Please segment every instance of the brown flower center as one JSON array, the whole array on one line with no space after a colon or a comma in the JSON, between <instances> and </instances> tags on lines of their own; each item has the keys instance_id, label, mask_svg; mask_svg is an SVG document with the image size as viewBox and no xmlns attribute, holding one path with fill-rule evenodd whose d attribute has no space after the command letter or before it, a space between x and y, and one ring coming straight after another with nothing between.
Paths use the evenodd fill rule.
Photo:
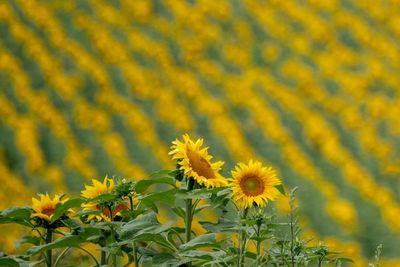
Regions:
<instances>
[{"instance_id":1,"label":"brown flower center","mask_svg":"<svg viewBox=\"0 0 400 267\"><path fill-rule=\"evenodd\" d=\"M257 196L263 193L264 189L264 184L262 180L257 176L252 174L248 174L241 179L239 183L241 188L243 192L246 196Z\"/></svg>"},{"instance_id":2,"label":"brown flower center","mask_svg":"<svg viewBox=\"0 0 400 267\"><path fill-rule=\"evenodd\" d=\"M46 207L48 208L44 208L41 212L41 213L46 215L49 216L53 214L54 214L55 209L51 207Z\"/></svg>"},{"instance_id":3,"label":"brown flower center","mask_svg":"<svg viewBox=\"0 0 400 267\"><path fill-rule=\"evenodd\" d=\"M202 157L202 156L195 152L190 150L191 149L187 149L187 156L188 156L191 168L199 175L204 177L208 179L212 179L216 177L214 171L208 161Z\"/></svg>"}]
</instances>

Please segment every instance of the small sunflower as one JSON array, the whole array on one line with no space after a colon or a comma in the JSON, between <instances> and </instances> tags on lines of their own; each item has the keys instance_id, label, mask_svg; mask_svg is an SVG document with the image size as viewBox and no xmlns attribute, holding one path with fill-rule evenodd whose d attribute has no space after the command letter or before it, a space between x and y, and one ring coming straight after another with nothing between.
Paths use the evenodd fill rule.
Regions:
<instances>
[{"instance_id":1,"label":"small sunflower","mask_svg":"<svg viewBox=\"0 0 400 267\"><path fill-rule=\"evenodd\" d=\"M259 162L250 160L248 164L239 163L232 172L232 179L230 184L233 192L232 196L234 201L239 207L244 209L252 207L254 204L261 207L265 207L268 200L275 200L280 193L276 186L281 184L280 180L277 176L275 171L270 167L265 167Z\"/></svg>"},{"instance_id":2,"label":"small sunflower","mask_svg":"<svg viewBox=\"0 0 400 267\"><path fill-rule=\"evenodd\" d=\"M56 207L57 203L63 203L68 199L61 200L59 195L55 195L53 199L50 198L49 194L40 194L40 199L32 198L32 208L34 212L31 217L37 217L45 220L50 223L52 217L54 214Z\"/></svg>"},{"instance_id":3,"label":"small sunflower","mask_svg":"<svg viewBox=\"0 0 400 267\"><path fill-rule=\"evenodd\" d=\"M88 185L85 185L85 190L81 191L81 195L86 198L89 199L94 198L100 195L113 192L114 186L114 181L106 176L103 181L104 182L97 181L99 180L92 179L92 186ZM84 211L97 210L101 210L103 214L99 215L96 215L92 214L87 217L88 221L93 220L91 219L96 219L100 221L103 220L109 220L109 212L107 209L103 208L97 203L89 203L91 202L83 204L82 205Z\"/></svg>"},{"instance_id":4,"label":"small sunflower","mask_svg":"<svg viewBox=\"0 0 400 267\"><path fill-rule=\"evenodd\" d=\"M86 198L90 199L106 193L111 193L114 188L114 181L106 176L103 181L103 183L102 184L99 180L92 179L92 186L86 185L85 186L85 190L81 191L81 195Z\"/></svg>"},{"instance_id":5,"label":"small sunflower","mask_svg":"<svg viewBox=\"0 0 400 267\"><path fill-rule=\"evenodd\" d=\"M208 188L227 186L227 180L221 175L219 173L224 162L222 161L218 161L214 163L211 162L212 156L208 154L208 147L202 148L203 143L203 139L198 139L194 143L187 134L184 134L182 143L178 139L174 141L169 154L172 155L172 159L177 160L179 165L179 169L182 170L187 177L192 177L199 185L203 185Z\"/></svg>"}]
</instances>

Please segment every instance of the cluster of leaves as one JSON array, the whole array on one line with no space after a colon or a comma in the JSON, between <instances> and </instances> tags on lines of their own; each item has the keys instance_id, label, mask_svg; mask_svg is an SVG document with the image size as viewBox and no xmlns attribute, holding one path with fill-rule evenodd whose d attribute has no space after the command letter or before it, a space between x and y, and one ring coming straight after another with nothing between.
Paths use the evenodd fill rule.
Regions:
<instances>
[{"instance_id":1,"label":"cluster of leaves","mask_svg":"<svg viewBox=\"0 0 400 267\"><path fill-rule=\"evenodd\" d=\"M67 261L65 256L75 249L88 254L94 266L171 266L303 266L316 265L321 266L325 263L333 263L337 265L350 261L329 250L324 245L312 246L300 238L296 219L292 210L288 222L279 222L276 216L266 214L265 210L257 207L251 208L244 217L243 211L238 211L231 199L231 192L229 188L187 188L185 180L180 172L163 170L152 174L148 179L135 182L119 182L111 193L102 194L92 199L74 198L58 204L50 221L45 224L32 217L32 207L15 207L0 212L0 224L9 223L16 223L30 228L32 232L16 242L19 245L27 243L30 247L22 255L0 255L0 266L58 266ZM218 222L203 221L199 222L205 230L205 234L198 234L190 230L193 237L189 240L184 238L188 220L192 220L203 210L209 208L218 214ZM175 214L176 220L160 223L159 218L160 209L167 209ZM92 243L98 246L100 257L94 255L83 247L83 243ZM110 220L88 220L89 215L99 215L109 209ZM88 202L97 204L100 209L82 211L81 205ZM122 210L113 216L113 209L124 203L128 203L127 209ZM248 242L254 242L258 252L251 252L246 249ZM45 238L50 228L57 237L53 241ZM74 216L68 213L71 209L80 209ZM153 185L161 187L162 190L149 190ZM184 205L190 201L192 209L188 210ZM180 227L178 221L185 221L185 227ZM183 182L181 187L176 186L177 180ZM234 243L234 238L238 239L239 246ZM52 253L57 257L51 262Z\"/></svg>"}]
</instances>

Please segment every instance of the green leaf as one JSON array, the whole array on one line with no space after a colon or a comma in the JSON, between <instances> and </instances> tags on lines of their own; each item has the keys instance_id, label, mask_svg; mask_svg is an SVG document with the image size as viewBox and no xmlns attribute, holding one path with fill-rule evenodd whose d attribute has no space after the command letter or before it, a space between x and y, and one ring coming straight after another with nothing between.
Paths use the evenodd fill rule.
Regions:
<instances>
[{"instance_id":1,"label":"green leaf","mask_svg":"<svg viewBox=\"0 0 400 267\"><path fill-rule=\"evenodd\" d=\"M184 219L185 219L185 214L186 214L184 209L180 207L172 207L171 210L178 216Z\"/></svg>"},{"instance_id":2,"label":"green leaf","mask_svg":"<svg viewBox=\"0 0 400 267\"><path fill-rule=\"evenodd\" d=\"M179 253L179 256L187 258L191 258L193 260L202 260L208 262L214 259L220 258L225 255L226 257L226 253L222 251L204 251L194 250L190 250L182 253Z\"/></svg>"},{"instance_id":3,"label":"green leaf","mask_svg":"<svg viewBox=\"0 0 400 267\"><path fill-rule=\"evenodd\" d=\"M283 184L278 184L280 185L276 185L274 186L281 194L286 196L285 190L283 186Z\"/></svg>"},{"instance_id":4,"label":"green leaf","mask_svg":"<svg viewBox=\"0 0 400 267\"><path fill-rule=\"evenodd\" d=\"M206 204L198 207L196 207L195 212L195 214L199 213L201 211L206 208L211 207L211 204Z\"/></svg>"},{"instance_id":5,"label":"green leaf","mask_svg":"<svg viewBox=\"0 0 400 267\"><path fill-rule=\"evenodd\" d=\"M15 245L18 249L22 244L27 244L38 245L40 244L41 238L38 236L34 236L26 235L21 238L22 239L16 240L14 242Z\"/></svg>"},{"instance_id":6,"label":"green leaf","mask_svg":"<svg viewBox=\"0 0 400 267\"><path fill-rule=\"evenodd\" d=\"M20 265L18 261L14 258L6 257L2 258L0 258L0 266L15 267L20 267Z\"/></svg>"},{"instance_id":7,"label":"green leaf","mask_svg":"<svg viewBox=\"0 0 400 267\"><path fill-rule=\"evenodd\" d=\"M108 193L104 193L106 194L102 194L93 198L89 199L86 200L86 203L90 202L99 203L103 203L112 201L116 199L117 197L115 195Z\"/></svg>"},{"instance_id":8,"label":"green leaf","mask_svg":"<svg viewBox=\"0 0 400 267\"><path fill-rule=\"evenodd\" d=\"M134 234L131 238L133 238L131 240L150 241L152 241L152 239L150 240L146 240L142 238L147 237L148 237L148 234L155 235L161 234L161 233L169 231L174 223L170 221L164 224L160 224L152 226L142 229Z\"/></svg>"},{"instance_id":9,"label":"green leaf","mask_svg":"<svg viewBox=\"0 0 400 267\"><path fill-rule=\"evenodd\" d=\"M212 206L214 209L218 208L225 209L225 208L231 199L230 195L231 193L231 192L230 188L227 188L227 189L217 192L217 194L213 194L213 195L211 198L211 202Z\"/></svg>"},{"instance_id":10,"label":"green leaf","mask_svg":"<svg viewBox=\"0 0 400 267\"><path fill-rule=\"evenodd\" d=\"M256 259L257 257L257 255L256 254L252 252L246 251L245 253L245 257L253 259Z\"/></svg>"},{"instance_id":11,"label":"green leaf","mask_svg":"<svg viewBox=\"0 0 400 267\"><path fill-rule=\"evenodd\" d=\"M207 199L211 198L212 194L211 190L206 188L202 188L204 189L198 189L189 191L181 189L182 190L177 190L176 194L176 198L181 199Z\"/></svg>"},{"instance_id":12,"label":"green leaf","mask_svg":"<svg viewBox=\"0 0 400 267\"><path fill-rule=\"evenodd\" d=\"M176 260L176 256L175 258L174 254L168 253L159 253L153 256L153 264L159 265L171 260Z\"/></svg>"},{"instance_id":13,"label":"green leaf","mask_svg":"<svg viewBox=\"0 0 400 267\"><path fill-rule=\"evenodd\" d=\"M225 188L221 187L222 188L218 188L219 190L220 191L216 192L216 196L218 197L225 196L229 195L231 192L231 188L227 187L229 188Z\"/></svg>"},{"instance_id":14,"label":"green leaf","mask_svg":"<svg viewBox=\"0 0 400 267\"><path fill-rule=\"evenodd\" d=\"M162 177L168 176L173 178L173 175L175 170L171 171L172 170L158 170L160 171L156 171L150 174L149 178L152 179L156 179Z\"/></svg>"},{"instance_id":15,"label":"green leaf","mask_svg":"<svg viewBox=\"0 0 400 267\"><path fill-rule=\"evenodd\" d=\"M143 234L141 235L134 240L139 241L151 241L160 245L164 247L172 249L171 248L171 244L167 241L165 237L160 234Z\"/></svg>"},{"instance_id":16,"label":"green leaf","mask_svg":"<svg viewBox=\"0 0 400 267\"><path fill-rule=\"evenodd\" d=\"M50 249L61 248L78 246L80 244L85 242L92 236L97 235L99 234L99 230L94 228L86 228L78 235L68 235L58 239L50 243L43 245L39 246L35 246L29 249L27 252L28 255L32 256L42 252Z\"/></svg>"},{"instance_id":17,"label":"green leaf","mask_svg":"<svg viewBox=\"0 0 400 267\"><path fill-rule=\"evenodd\" d=\"M158 254L158 252L148 248L143 247L139 247L138 249L138 253L143 256L148 257L153 257L153 256Z\"/></svg>"},{"instance_id":18,"label":"green leaf","mask_svg":"<svg viewBox=\"0 0 400 267\"><path fill-rule=\"evenodd\" d=\"M32 210L31 207L27 206L23 206L21 207L17 207L9 208L5 210L0 213L0 224L11 223L15 223L20 224L26 226L31 226L29 222L31 215Z\"/></svg>"},{"instance_id":19,"label":"green leaf","mask_svg":"<svg viewBox=\"0 0 400 267\"><path fill-rule=\"evenodd\" d=\"M15 267L13 266L20 267L27 267L34 266L40 262L28 262L22 259L23 258L18 258L14 256L8 256L6 257L0 257L0 266Z\"/></svg>"},{"instance_id":20,"label":"green leaf","mask_svg":"<svg viewBox=\"0 0 400 267\"><path fill-rule=\"evenodd\" d=\"M181 245L180 248L182 251L199 248L199 247L203 247L216 246L216 234L214 233L208 233L210 234L205 234L197 237L184 244Z\"/></svg>"},{"instance_id":21,"label":"green leaf","mask_svg":"<svg viewBox=\"0 0 400 267\"><path fill-rule=\"evenodd\" d=\"M133 238L137 232L150 226L160 225L159 224L156 214L152 212L144 215L133 220L127 223L123 226L121 228L119 231L120 238L124 240Z\"/></svg>"},{"instance_id":22,"label":"green leaf","mask_svg":"<svg viewBox=\"0 0 400 267\"><path fill-rule=\"evenodd\" d=\"M121 211L121 216L123 219L123 221L132 221L130 220L134 219L145 212L145 210L141 208L140 208L133 210L129 210Z\"/></svg>"},{"instance_id":23,"label":"green leaf","mask_svg":"<svg viewBox=\"0 0 400 267\"><path fill-rule=\"evenodd\" d=\"M170 205L174 204L175 200L175 193L176 189L171 189L171 190L160 192L156 192L144 195L143 196L139 196L138 199L142 201L143 204L149 207L154 209L154 206L156 210L156 208L154 203L157 202L161 202L165 204L170 204Z\"/></svg>"},{"instance_id":24,"label":"green leaf","mask_svg":"<svg viewBox=\"0 0 400 267\"><path fill-rule=\"evenodd\" d=\"M68 219L63 220L64 225L73 230L75 230L81 228L81 224L77 220L70 218L66 218Z\"/></svg>"},{"instance_id":25,"label":"green leaf","mask_svg":"<svg viewBox=\"0 0 400 267\"><path fill-rule=\"evenodd\" d=\"M102 211L100 210L87 210L85 211L80 211L76 214L78 215L82 217L82 216L95 215L101 215L102 213Z\"/></svg>"},{"instance_id":26,"label":"green leaf","mask_svg":"<svg viewBox=\"0 0 400 267\"><path fill-rule=\"evenodd\" d=\"M235 233L238 229L239 226L238 226L236 222L230 221L226 219L222 218L215 224L207 221L199 221L199 222L203 227L205 229L209 232L213 232L215 233L220 232L231 233Z\"/></svg>"},{"instance_id":27,"label":"green leaf","mask_svg":"<svg viewBox=\"0 0 400 267\"><path fill-rule=\"evenodd\" d=\"M22 206L20 207L15 207L9 208L1 212L0 215L4 216L5 217L13 218L28 219L30 218L31 212L32 210L30 206Z\"/></svg>"},{"instance_id":28,"label":"green leaf","mask_svg":"<svg viewBox=\"0 0 400 267\"><path fill-rule=\"evenodd\" d=\"M52 223L58 219L63 215L70 209L76 207L80 207L82 203L83 203L86 201L80 198L76 198L74 199L70 199L66 201L66 202L62 204L62 203L57 204L54 214L51 220L51 224Z\"/></svg>"},{"instance_id":29,"label":"green leaf","mask_svg":"<svg viewBox=\"0 0 400 267\"><path fill-rule=\"evenodd\" d=\"M153 242L163 247L174 250L176 249L171 245L163 234L144 233L142 234L135 235L130 239L125 240L117 243L120 247L121 246L132 243L132 241L143 242Z\"/></svg>"},{"instance_id":30,"label":"green leaf","mask_svg":"<svg viewBox=\"0 0 400 267\"><path fill-rule=\"evenodd\" d=\"M239 256L237 255L228 256L226 253L223 253L221 256L217 255L216 254L215 260L209 261L208 261L202 265L207 266L215 266L213 265L220 266L229 266L228 264L229 262L233 262Z\"/></svg>"},{"instance_id":31,"label":"green leaf","mask_svg":"<svg viewBox=\"0 0 400 267\"><path fill-rule=\"evenodd\" d=\"M92 222L92 226L95 228L105 230L116 229L120 229L124 223L125 222L117 221L102 221L98 222Z\"/></svg>"},{"instance_id":32,"label":"green leaf","mask_svg":"<svg viewBox=\"0 0 400 267\"><path fill-rule=\"evenodd\" d=\"M354 263L354 261L352 259L343 257L336 257L338 258L334 258L332 261L338 260L342 262L349 262Z\"/></svg>"},{"instance_id":33,"label":"green leaf","mask_svg":"<svg viewBox=\"0 0 400 267\"><path fill-rule=\"evenodd\" d=\"M170 177L159 177L161 178L157 178L149 180L142 180L137 182L135 186L135 191L138 193L142 193L148 189L148 187L149 187L154 184L167 184L172 186L175 187L175 182L174 178Z\"/></svg>"}]
</instances>

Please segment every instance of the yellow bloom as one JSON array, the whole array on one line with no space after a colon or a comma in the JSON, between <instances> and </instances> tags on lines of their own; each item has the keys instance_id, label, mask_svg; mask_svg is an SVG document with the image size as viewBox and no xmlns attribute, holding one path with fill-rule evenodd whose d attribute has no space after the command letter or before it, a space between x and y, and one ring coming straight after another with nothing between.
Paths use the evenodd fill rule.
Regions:
<instances>
[{"instance_id":1,"label":"yellow bloom","mask_svg":"<svg viewBox=\"0 0 400 267\"><path fill-rule=\"evenodd\" d=\"M178 139L174 141L169 154L172 155L172 159L177 160L180 166L180 169L184 171L185 176L193 178L198 184L203 185L208 188L215 187L227 186L227 181L219 172L224 162L222 161L218 161L214 163L211 163L212 156L208 154L208 147L202 148L203 143L203 139L198 139L194 143L186 133L183 137L183 142L179 141Z\"/></svg>"},{"instance_id":2,"label":"yellow bloom","mask_svg":"<svg viewBox=\"0 0 400 267\"><path fill-rule=\"evenodd\" d=\"M59 203L63 203L68 199L60 200L60 195L55 195L53 199L52 200L48 194L45 195L41 193L40 198L41 199L32 198L32 208L34 212L31 217L36 217L41 218L49 222L50 222L52 217L54 214L56 206Z\"/></svg>"},{"instance_id":3,"label":"yellow bloom","mask_svg":"<svg viewBox=\"0 0 400 267\"><path fill-rule=\"evenodd\" d=\"M92 186L86 185L85 186L85 190L81 191L81 195L86 198L89 199L94 198L100 195L108 193L111 193L114 188L114 181L106 176L103 181L104 182L97 181L99 180L92 179ZM96 203L86 203L82 205L84 211L95 210L101 210L103 214L99 215L96 215L92 214L88 216L88 220L96 219L100 221L103 220L109 221L109 212L107 209L103 209Z\"/></svg>"},{"instance_id":4,"label":"yellow bloom","mask_svg":"<svg viewBox=\"0 0 400 267\"><path fill-rule=\"evenodd\" d=\"M275 200L280 193L280 191L274 187L281 184L281 181L277 178L275 170L270 167L265 167L259 162L250 160L248 164L239 163L232 172L232 176L233 178L230 183L233 192L232 196L235 203L241 208L250 208L255 204L261 207L265 207L268 200Z\"/></svg>"},{"instance_id":5,"label":"yellow bloom","mask_svg":"<svg viewBox=\"0 0 400 267\"><path fill-rule=\"evenodd\" d=\"M92 186L86 185L85 186L85 190L81 191L81 195L86 198L90 199L106 193L111 193L114 187L114 181L106 176L103 181L103 183L97 180L93 179L92 180Z\"/></svg>"}]
</instances>

